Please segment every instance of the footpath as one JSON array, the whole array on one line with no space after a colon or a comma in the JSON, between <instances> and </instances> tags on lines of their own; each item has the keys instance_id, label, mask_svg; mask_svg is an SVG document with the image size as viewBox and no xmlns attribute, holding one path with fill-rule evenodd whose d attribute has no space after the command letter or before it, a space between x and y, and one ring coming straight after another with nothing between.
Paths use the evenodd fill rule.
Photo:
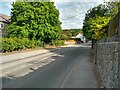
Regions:
<instances>
[{"instance_id":1,"label":"footpath","mask_svg":"<svg viewBox=\"0 0 120 90\"><path fill-rule=\"evenodd\" d=\"M66 46L62 46L55 48L46 48L48 49L41 48L37 50L35 49L36 50L25 51L17 52L13 53L5 54L0 55L0 64L13 61L16 60L20 59L18 60L23 59L24 59L28 58L33 57L47 53L49 53L49 52L58 50L63 47L70 47L75 45L68 45Z\"/></svg>"},{"instance_id":2,"label":"footpath","mask_svg":"<svg viewBox=\"0 0 120 90\"><path fill-rule=\"evenodd\" d=\"M41 55L49 52L52 51L58 50L58 48L54 48L52 49L41 49L28 51L20 52L16 53L18 52L14 53L5 55L6 54L1 55L0 58L0 64L13 61L15 60L28 58L31 57Z\"/></svg>"}]
</instances>

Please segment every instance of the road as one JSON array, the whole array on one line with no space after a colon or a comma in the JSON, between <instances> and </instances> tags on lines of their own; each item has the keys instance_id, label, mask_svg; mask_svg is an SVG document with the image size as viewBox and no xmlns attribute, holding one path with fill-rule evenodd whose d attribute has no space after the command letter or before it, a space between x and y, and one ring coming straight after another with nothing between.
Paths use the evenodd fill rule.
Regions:
<instances>
[{"instance_id":1,"label":"road","mask_svg":"<svg viewBox=\"0 0 120 90\"><path fill-rule=\"evenodd\" d=\"M10 69L7 73L8 70L7 66L4 66L6 70L6 71L3 72L7 72L5 75L4 74L2 78L3 84L3 88L97 88L97 83L96 78L94 74L93 67L92 63L90 62L91 58L90 53L91 48L87 46L77 45L72 45L74 46L67 47L63 47L58 50L49 52L49 53L38 56L34 59L28 59L17 61L19 62L17 65L17 62L11 62L7 63L13 68L8 68ZM14 67L11 66L11 64L15 64ZM12 69L17 69L15 71L13 70L12 72ZM28 74L23 74L27 72L25 71L30 71L26 73ZM21 67L22 68L17 68L17 67ZM24 75L21 75L22 74Z\"/></svg>"}]
</instances>

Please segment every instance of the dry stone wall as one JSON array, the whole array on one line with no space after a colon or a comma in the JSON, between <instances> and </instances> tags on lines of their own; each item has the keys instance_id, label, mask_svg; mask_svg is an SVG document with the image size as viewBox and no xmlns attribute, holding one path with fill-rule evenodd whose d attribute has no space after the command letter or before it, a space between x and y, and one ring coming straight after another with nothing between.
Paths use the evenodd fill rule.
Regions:
<instances>
[{"instance_id":1,"label":"dry stone wall","mask_svg":"<svg viewBox=\"0 0 120 90\"><path fill-rule=\"evenodd\" d=\"M97 42L96 49L96 55L95 53L96 57L95 55L96 59L96 63L99 69L101 76L101 77L106 88L118 88L118 87L120 88L120 65L119 67L120 63L120 36L113 36L115 37L103 39Z\"/></svg>"}]
</instances>

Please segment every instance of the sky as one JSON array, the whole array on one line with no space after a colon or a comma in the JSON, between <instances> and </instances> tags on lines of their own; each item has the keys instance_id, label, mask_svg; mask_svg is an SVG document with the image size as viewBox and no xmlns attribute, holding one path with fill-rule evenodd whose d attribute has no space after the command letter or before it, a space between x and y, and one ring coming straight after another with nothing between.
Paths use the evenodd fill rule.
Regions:
<instances>
[{"instance_id":1,"label":"sky","mask_svg":"<svg viewBox=\"0 0 120 90\"><path fill-rule=\"evenodd\" d=\"M93 7L98 5L99 4L103 3L105 1L101 0L51 0L55 2L55 5L58 10L59 10L60 14L60 18L59 18L62 23L62 25L61 25L63 29L77 29L82 28L83 24L83 19L84 21L86 11ZM11 8L12 8L11 3L15 0L0 0L0 6L1 10L0 8L0 13L2 13L10 16Z\"/></svg>"}]
</instances>

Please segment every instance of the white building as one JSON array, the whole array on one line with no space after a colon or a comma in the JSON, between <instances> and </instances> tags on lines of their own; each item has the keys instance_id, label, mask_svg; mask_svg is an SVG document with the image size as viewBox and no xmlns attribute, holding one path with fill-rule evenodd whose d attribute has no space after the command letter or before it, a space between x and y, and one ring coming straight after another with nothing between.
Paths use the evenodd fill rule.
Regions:
<instances>
[{"instance_id":1,"label":"white building","mask_svg":"<svg viewBox=\"0 0 120 90\"><path fill-rule=\"evenodd\" d=\"M79 33L77 36L71 37L74 38L80 38L82 42L83 41L85 44L86 38L82 35L84 34Z\"/></svg>"}]
</instances>

